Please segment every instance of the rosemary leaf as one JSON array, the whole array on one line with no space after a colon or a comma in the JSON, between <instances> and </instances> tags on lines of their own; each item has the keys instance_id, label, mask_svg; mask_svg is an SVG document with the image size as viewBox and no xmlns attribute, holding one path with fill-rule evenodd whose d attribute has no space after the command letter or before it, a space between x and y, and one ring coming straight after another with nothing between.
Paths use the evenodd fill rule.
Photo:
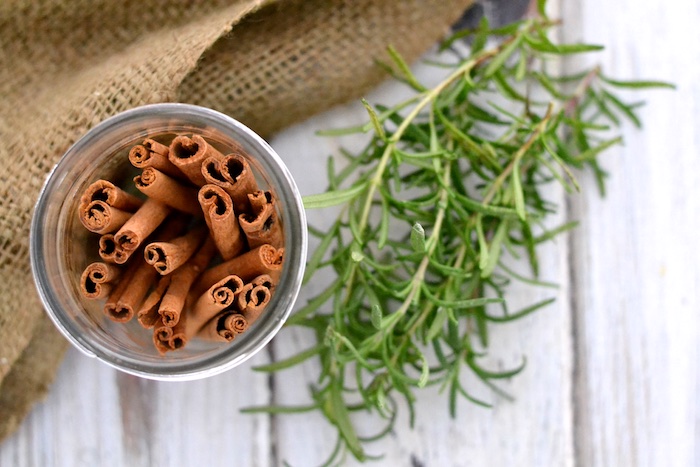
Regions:
<instances>
[{"instance_id":1,"label":"rosemary leaf","mask_svg":"<svg viewBox=\"0 0 700 467\"><path fill-rule=\"evenodd\" d=\"M606 174L599 161L605 150L623 141L613 133L624 120L640 126L636 104L627 104L614 94L616 88L641 89L673 86L657 81L618 81L603 75L598 67L561 77L550 74L545 64L553 55L584 54L602 49L598 45L554 43L549 37L557 22L545 16L545 0L537 0L539 15L492 31L484 21L476 30L458 33L443 43L445 54L465 36L472 37L470 54L451 64L441 61L444 78L433 86L423 85L395 49L388 50L394 65L392 72L412 89L415 95L393 106L364 104L369 120L347 130L321 132L325 134L369 133L370 141L358 152L340 151L345 163L328 162L329 192L304 197L306 209L336 207L337 218L325 231L309 228L321 242L309 259L305 283L319 276L333 281L286 321L286 326L300 326L312 330L316 340L309 348L287 359L258 368L262 371L280 371L314 358L319 364L319 376L311 388L312 406L253 408L274 413L320 410L338 433L338 443L327 463L337 463L347 451L359 460L369 459L363 445L391 433L398 409L407 409L413 424L415 399L424 387L435 384L444 389L448 412L456 417L459 398L489 407L471 394L473 381L480 381L501 397L511 398L492 381L513 377L525 369L525 362L511 370L496 372L482 367L477 361L489 352L491 327L523 318L553 303L551 297L510 314L507 307L508 285L514 279L534 288L555 286L539 279L539 250L542 244L575 227L574 221L550 228L548 220L560 207L550 199L554 183L573 193L581 189L574 171L589 170L603 193ZM370 437L359 437L351 413L360 410L382 421L382 430ZM509 260L520 260L530 265L532 276L515 273ZM394 403L399 395L405 406Z\"/></svg>"}]
</instances>

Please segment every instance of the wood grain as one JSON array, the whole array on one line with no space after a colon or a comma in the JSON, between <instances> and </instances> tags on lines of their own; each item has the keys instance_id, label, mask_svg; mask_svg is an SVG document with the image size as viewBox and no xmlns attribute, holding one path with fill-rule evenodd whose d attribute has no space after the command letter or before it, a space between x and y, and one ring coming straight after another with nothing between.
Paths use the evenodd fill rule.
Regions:
<instances>
[{"instance_id":1,"label":"wood grain","mask_svg":"<svg viewBox=\"0 0 700 467\"><path fill-rule=\"evenodd\" d=\"M189 465L228 466L233 464L244 466L271 466L271 457L268 416L263 415L245 416L239 413L240 408L268 403L267 377L250 371L250 366L268 361L264 353L234 370L206 380L184 383L164 383L140 379L116 371L98 361L70 349L45 402L38 404L16 433L5 441L0 448L0 466L26 467L41 466L166 466Z\"/></svg>"},{"instance_id":2,"label":"wood grain","mask_svg":"<svg viewBox=\"0 0 700 467\"><path fill-rule=\"evenodd\" d=\"M646 128L640 132L628 124L622 130L626 143L604 155L604 167L611 172L606 199L599 199L591 179L585 179L584 195L573 199L573 215L582 220L573 242L576 339L576 424L577 454L580 465L699 465L698 354L699 316L698 229L700 225L698 114L700 39L696 25L700 15L696 1L653 2L587 0L583 2L565 2L566 33L570 38L605 44L607 50L596 59L611 76L630 79L654 78L676 82L678 91L645 91L642 98L648 102L642 113Z\"/></svg>"},{"instance_id":3,"label":"wood grain","mask_svg":"<svg viewBox=\"0 0 700 467\"><path fill-rule=\"evenodd\" d=\"M491 410L460 402L457 420L449 419L445 395L427 389L418 403L416 428L409 429L404 410L392 436L370 447L370 454L386 454L378 465L423 466L555 466L700 465L700 338L700 279L698 237L700 229L700 139L697 134L700 92L700 8L691 0L673 2L581 0L577 2L560 0L565 39L605 44L607 50L593 59L613 76L632 79L655 78L677 82L678 91L644 91L646 131L641 132L628 125L621 129L627 144L606 153L604 167L611 172L606 200L599 199L593 179L582 176L583 194L569 198L569 210L552 221L553 225L572 218L582 221L569 242L565 237L547 245L542 256L543 279L561 283L559 290L535 289L515 284L508 297L514 309L553 295L557 303L521 321L492 329L492 368L510 368L527 356L526 372L502 384L517 399L512 403L473 383L476 394L495 404ZM70 351L45 402L38 404L16 434L0 445L0 466L161 466L196 465L277 466L286 461L295 466L317 465L331 450L336 437L318 413L293 416L240 415L240 407L270 403L287 404L308 401L307 386L317 375L313 362L269 378L250 369L269 360L266 351L237 369L207 380L187 383L158 383L126 376L75 351ZM355 104L338 108L281 133L271 142L289 166L304 195L325 189L325 158L341 146L359 146L362 142L314 137L314 130L346 126L364 120L364 111ZM283 330L269 347L277 360L309 346L311 337L298 330ZM369 96L370 102L391 102L404 93L400 86L384 85ZM308 218L315 226L328 219L328 212L311 211ZM305 288L299 306L323 285L317 282ZM369 433L379 428L366 417L355 420ZM571 59L563 64L569 72L583 64ZM562 193L552 190L550 198L562 203ZM425 66L417 69L426 78Z\"/></svg>"}]
</instances>

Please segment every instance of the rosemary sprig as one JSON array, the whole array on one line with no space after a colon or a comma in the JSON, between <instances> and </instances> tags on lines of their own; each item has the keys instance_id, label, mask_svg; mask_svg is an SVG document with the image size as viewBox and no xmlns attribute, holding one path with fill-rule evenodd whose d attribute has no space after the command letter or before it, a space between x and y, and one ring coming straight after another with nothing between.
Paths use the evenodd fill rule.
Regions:
<instances>
[{"instance_id":1,"label":"rosemary sprig","mask_svg":"<svg viewBox=\"0 0 700 467\"><path fill-rule=\"evenodd\" d=\"M508 371L492 371L479 364L489 346L489 325L519 319L553 302L551 298L518 311L510 311L504 299L508 283L514 279L537 284L538 269L537 250L541 244L574 226L573 222L548 230L542 221L558 208L546 197L552 183L561 183L568 193L579 189L573 169L592 169L603 192L605 173L598 164L599 153L622 140L609 133L625 119L638 126L637 104L628 105L615 94L617 88L670 86L660 82L625 82L607 78L598 67L572 76L551 76L545 63L553 56L597 51L599 46L553 43L547 36L556 23L545 16L542 0L539 18L526 20L492 31L485 22L473 32L469 56L451 65L451 72L432 89L422 84L395 50L390 49L396 77L416 91L413 97L392 107L371 106L364 100L370 122L349 132L373 132L371 142L357 154L345 154L348 163L341 171L330 170L330 191L305 198L307 209L343 204L340 216L327 232L311 231L321 242L308 263L306 281L330 268L337 279L287 321L287 325L313 329L317 342L299 354L257 369L276 372L313 358L319 358L322 371L312 392L313 404L296 408L280 407L252 408L277 413L320 410L338 431L338 444L328 462L334 462L346 448L360 461L367 458L350 413L364 410L386 420L387 426L375 438L390 432L397 407L395 395L403 396L413 419L413 405L418 389L435 384L447 390L449 410L455 416L458 396L488 407L463 385L462 373L467 370L497 392L494 380L512 377L524 369L525 362ZM534 279L523 278L501 263L505 251L528 258ZM487 47L495 35L498 45Z\"/></svg>"}]
</instances>

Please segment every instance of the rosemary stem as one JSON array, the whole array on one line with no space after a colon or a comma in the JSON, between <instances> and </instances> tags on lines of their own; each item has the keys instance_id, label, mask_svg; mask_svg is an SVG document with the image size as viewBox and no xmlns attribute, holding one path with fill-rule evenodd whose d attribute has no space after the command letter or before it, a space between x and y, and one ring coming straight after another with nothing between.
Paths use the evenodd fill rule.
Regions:
<instances>
[{"instance_id":1,"label":"rosemary stem","mask_svg":"<svg viewBox=\"0 0 700 467\"><path fill-rule=\"evenodd\" d=\"M386 167L397 144L401 139L409 126L426 106L432 103L444 89L481 62L497 54L501 49L502 45L482 54L479 58L466 61L435 87L428 91L423 93L423 97L409 113L388 140L380 160L368 185L368 189L360 219L358 231L363 232L367 225L377 187L381 184ZM358 265L354 264L351 269L348 278L346 290L351 291ZM345 304L349 300L350 294L345 295ZM410 299L415 294L411 292Z\"/></svg>"},{"instance_id":2,"label":"rosemary stem","mask_svg":"<svg viewBox=\"0 0 700 467\"><path fill-rule=\"evenodd\" d=\"M437 245L447 208L447 203L448 193L446 188L450 180L451 168L451 163L447 162L444 166L443 171L443 181L440 191L440 200L438 203L438 210L432 232L426 243L427 248L423 257L411 281L410 291L400 306L392 315L393 319L384 331L389 333L397 323L400 318L406 313L424 281L426 271L433 253ZM397 352L392 359L392 364L395 364ZM380 334L376 334L374 339L376 344Z\"/></svg>"},{"instance_id":3,"label":"rosemary stem","mask_svg":"<svg viewBox=\"0 0 700 467\"><path fill-rule=\"evenodd\" d=\"M601 70L599 66L597 66L590 70L581 81L576 88L571 98L565 104L565 113L568 117L573 113L576 108L588 89L592 86L594 79L600 75Z\"/></svg>"},{"instance_id":4,"label":"rosemary stem","mask_svg":"<svg viewBox=\"0 0 700 467\"><path fill-rule=\"evenodd\" d=\"M537 125L523 146L519 148L509 163L500 175L496 178L486 194L482 202L483 205L488 205L491 201L518 162L544 132L549 121L552 115L553 106L550 105L545 116L542 119Z\"/></svg>"}]
</instances>

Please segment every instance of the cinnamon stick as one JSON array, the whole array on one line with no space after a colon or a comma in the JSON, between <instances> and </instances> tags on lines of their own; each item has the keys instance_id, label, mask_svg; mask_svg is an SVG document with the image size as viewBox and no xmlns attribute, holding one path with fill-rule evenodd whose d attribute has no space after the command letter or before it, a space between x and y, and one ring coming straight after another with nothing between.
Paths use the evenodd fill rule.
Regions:
<instances>
[{"instance_id":1,"label":"cinnamon stick","mask_svg":"<svg viewBox=\"0 0 700 467\"><path fill-rule=\"evenodd\" d=\"M241 214L239 217L239 223L247 239L249 247L252 248L267 243L280 248L283 244L283 232L282 227L278 220L277 214L274 203L274 199L269 191L258 191L247 195L250 203L252 214Z\"/></svg>"},{"instance_id":2,"label":"cinnamon stick","mask_svg":"<svg viewBox=\"0 0 700 467\"><path fill-rule=\"evenodd\" d=\"M81 276L80 284L82 293L86 298L93 299L97 299L104 298L109 295L113 287L113 282L121 275L121 270L117 267L113 265L100 262L94 262L87 266Z\"/></svg>"},{"instance_id":3,"label":"cinnamon stick","mask_svg":"<svg viewBox=\"0 0 700 467\"><path fill-rule=\"evenodd\" d=\"M272 293L276 287L276 281L273 281L271 277L267 274L262 274L253 279L251 282L254 286L263 286L269 289Z\"/></svg>"},{"instance_id":4,"label":"cinnamon stick","mask_svg":"<svg viewBox=\"0 0 700 467\"><path fill-rule=\"evenodd\" d=\"M189 339L196 334L202 326L220 312L234 304L237 297L244 287L244 283L237 275L229 275L216 283L197 299L188 314L187 325L185 328L185 334Z\"/></svg>"},{"instance_id":5,"label":"cinnamon stick","mask_svg":"<svg viewBox=\"0 0 700 467\"><path fill-rule=\"evenodd\" d=\"M187 329L190 318L189 313L182 313L180 318L176 325L172 327L172 335L168 341L168 345L170 350L176 350L181 348L185 346L191 337L187 333Z\"/></svg>"},{"instance_id":6,"label":"cinnamon stick","mask_svg":"<svg viewBox=\"0 0 700 467\"><path fill-rule=\"evenodd\" d=\"M147 263L151 265L162 275L169 274L178 268L186 262L203 242L207 234L207 229L203 226L200 228L195 228L186 234L167 242L154 242L147 245L144 251L144 256Z\"/></svg>"},{"instance_id":7,"label":"cinnamon stick","mask_svg":"<svg viewBox=\"0 0 700 467\"><path fill-rule=\"evenodd\" d=\"M268 288L272 291L275 289L277 282L273 280L271 276L267 274L262 274L249 281L254 285L259 286L257 285L262 285Z\"/></svg>"},{"instance_id":8,"label":"cinnamon stick","mask_svg":"<svg viewBox=\"0 0 700 467\"><path fill-rule=\"evenodd\" d=\"M157 275L153 268L142 260L138 261L134 261L129 267L119 282L118 286L113 289L104 307L105 314L111 319L118 322L128 322L134 316L135 312L141 305L146 294L154 282Z\"/></svg>"},{"instance_id":9,"label":"cinnamon stick","mask_svg":"<svg viewBox=\"0 0 700 467\"><path fill-rule=\"evenodd\" d=\"M139 266L138 262L132 262L123 272L120 279L112 289L103 308L104 313L110 318L112 318L113 313L117 306L117 304L120 298L129 286Z\"/></svg>"},{"instance_id":10,"label":"cinnamon stick","mask_svg":"<svg viewBox=\"0 0 700 467\"><path fill-rule=\"evenodd\" d=\"M278 283L282 269L284 253L284 248L276 248L270 245L265 244L207 270L201 276L193 288L194 292L198 296L222 278L229 275L236 275L245 281L249 281L261 275L268 274L274 284Z\"/></svg>"},{"instance_id":11,"label":"cinnamon stick","mask_svg":"<svg viewBox=\"0 0 700 467\"><path fill-rule=\"evenodd\" d=\"M100 234L111 233L117 231L132 215L130 212L121 210L108 205L105 201L95 200L80 209L79 219L85 228L92 232Z\"/></svg>"},{"instance_id":12,"label":"cinnamon stick","mask_svg":"<svg viewBox=\"0 0 700 467\"><path fill-rule=\"evenodd\" d=\"M163 156L167 157L169 152L169 147L154 140L150 138L145 138L142 144L145 148L151 152L157 154L155 155Z\"/></svg>"},{"instance_id":13,"label":"cinnamon stick","mask_svg":"<svg viewBox=\"0 0 700 467\"><path fill-rule=\"evenodd\" d=\"M117 245L113 234L106 234L101 236L98 242L98 255L105 261L117 264L125 264L130 255L119 246Z\"/></svg>"},{"instance_id":14,"label":"cinnamon stick","mask_svg":"<svg viewBox=\"0 0 700 467\"><path fill-rule=\"evenodd\" d=\"M229 275L212 286L207 293L202 296L202 298L206 297L207 302L217 304L219 307L224 308L233 305L238 294L242 291L244 284L243 280L239 277L235 275ZM198 305L203 305L199 301L195 306L195 310Z\"/></svg>"},{"instance_id":15,"label":"cinnamon stick","mask_svg":"<svg viewBox=\"0 0 700 467\"><path fill-rule=\"evenodd\" d=\"M159 143L152 139L145 139L141 145L134 146L130 151L129 155L129 159L133 166L140 169L143 169L151 167L176 178L186 178L184 174L168 159L169 147Z\"/></svg>"},{"instance_id":16,"label":"cinnamon stick","mask_svg":"<svg viewBox=\"0 0 700 467\"><path fill-rule=\"evenodd\" d=\"M212 184L206 184L200 190L198 196L198 200L206 222L216 245L224 260L228 260L239 254L244 247L243 239L241 238L239 224L234 210L232 201L230 197L222 188Z\"/></svg>"},{"instance_id":17,"label":"cinnamon stick","mask_svg":"<svg viewBox=\"0 0 700 467\"><path fill-rule=\"evenodd\" d=\"M110 295L105 306L105 313L116 321L128 321L132 318L136 311L141 309L145 297L149 290L156 282L158 274L152 266L145 261L142 254L136 254L136 259L130 263L127 269L128 274L125 273L117 286ZM178 235L185 225L185 218L181 215L176 215L164 222L158 232L158 239L167 241ZM111 234L100 237L101 242ZM118 254L118 246L115 242Z\"/></svg>"},{"instance_id":18,"label":"cinnamon stick","mask_svg":"<svg viewBox=\"0 0 700 467\"><path fill-rule=\"evenodd\" d=\"M247 330L249 325L244 316L236 312L227 311L223 311L209 321L198 331L197 336L203 339L212 341L229 342L233 340L237 335Z\"/></svg>"},{"instance_id":19,"label":"cinnamon stick","mask_svg":"<svg viewBox=\"0 0 700 467\"><path fill-rule=\"evenodd\" d=\"M128 256L140 246L143 241L159 226L171 211L171 208L160 202L153 199L149 198L119 230L114 235L114 240L117 246L124 250Z\"/></svg>"},{"instance_id":20,"label":"cinnamon stick","mask_svg":"<svg viewBox=\"0 0 700 467\"><path fill-rule=\"evenodd\" d=\"M181 314L180 318L176 325L172 327L172 335L168 342L170 350L176 350L185 346L209 320L224 308L231 305L243 286L243 281L236 276L229 276L223 281L221 281L211 288L205 296L209 295L211 300L205 299L204 301L210 303L202 303L202 300L198 300L199 303L189 309L189 312Z\"/></svg>"},{"instance_id":21,"label":"cinnamon stick","mask_svg":"<svg viewBox=\"0 0 700 467\"><path fill-rule=\"evenodd\" d=\"M244 315L237 313L232 313L225 317L224 318L224 322L223 324L224 328L229 330L236 334L240 334L246 331L251 323L247 319Z\"/></svg>"},{"instance_id":22,"label":"cinnamon stick","mask_svg":"<svg viewBox=\"0 0 700 467\"><path fill-rule=\"evenodd\" d=\"M92 201L102 201L111 207L130 212L137 210L143 204L143 200L126 192L112 183L106 180L98 180L90 185L88 187L82 195L80 201L80 211L86 208Z\"/></svg>"},{"instance_id":23,"label":"cinnamon stick","mask_svg":"<svg viewBox=\"0 0 700 467\"><path fill-rule=\"evenodd\" d=\"M159 310L164 325L174 327L180 319L190 288L201 272L209 263L216 253L216 246L209 236L202 246L194 256L184 265L173 272L170 285L162 300Z\"/></svg>"},{"instance_id":24,"label":"cinnamon stick","mask_svg":"<svg viewBox=\"0 0 700 467\"><path fill-rule=\"evenodd\" d=\"M145 328L149 329L162 322L161 317L158 310L164 295L171 282L171 276L167 275L160 278L157 285L144 301L137 314L137 318L140 324Z\"/></svg>"},{"instance_id":25,"label":"cinnamon stick","mask_svg":"<svg viewBox=\"0 0 700 467\"><path fill-rule=\"evenodd\" d=\"M248 212L250 208L248 194L258 191L258 186L253 173L246 157L240 154L230 154L222 159L216 158L209 158L204 161L202 167L202 175L207 183L216 185L222 187L231 197L233 201L235 210L239 213Z\"/></svg>"},{"instance_id":26,"label":"cinnamon stick","mask_svg":"<svg viewBox=\"0 0 700 467\"><path fill-rule=\"evenodd\" d=\"M194 135L191 137L180 135L173 139L170 145L168 157L170 161L184 173L191 182L198 186L207 184L202 174L202 165L205 160L210 157L221 159L224 157L221 153L210 145L200 135Z\"/></svg>"},{"instance_id":27,"label":"cinnamon stick","mask_svg":"<svg viewBox=\"0 0 700 467\"><path fill-rule=\"evenodd\" d=\"M189 340L185 333L180 327L177 326L173 328L173 334L170 338L168 343L171 350L176 350L181 348L185 346Z\"/></svg>"},{"instance_id":28,"label":"cinnamon stick","mask_svg":"<svg viewBox=\"0 0 700 467\"><path fill-rule=\"evenodd\" d=\"M153 341L156 348L161 355L165 354L168 350L172 350L170 344L170 340L173 334L173 330L172 327L166 326L161 323L154 326L153 337Z\"/></svg>"},{"instance_id":29,"label":"cinnamon stick","mask_svg":"<svg viewBox=\"0 0 700 467\"><path fill-rule=\"evenodd\" d=\"M135 187L150 198L183 212L197 216L202 216L202 212L199 204L196 199L198 191L194 188L186 186L164 173L152 167L144 169L141 174L134 178Z\"/></svg>"},{"instance_id":30,"label":"cinnamon stick","mask_svg":"<svg viewBox=\"0 0 700 467\"><path fill-rule=\"evenodd\" d=\"M263 284L259 285L251 283L245 285L242 291L238 296L237 301L238 309L246 318L250 324L254 323L262 313L268 304L271 298L271 290Z\"/></svg>"}]
</instances>

